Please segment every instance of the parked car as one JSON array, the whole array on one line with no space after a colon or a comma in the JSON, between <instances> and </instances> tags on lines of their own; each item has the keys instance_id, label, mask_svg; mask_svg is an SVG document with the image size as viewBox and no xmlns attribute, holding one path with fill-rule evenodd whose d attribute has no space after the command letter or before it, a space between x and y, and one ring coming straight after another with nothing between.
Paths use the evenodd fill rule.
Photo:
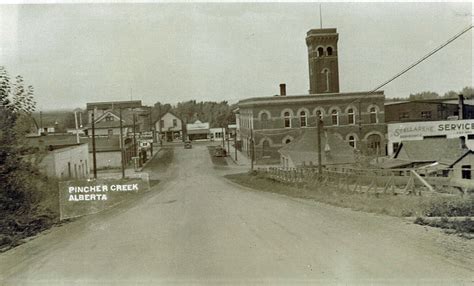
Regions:
<instances>
[{"instance_id":1,"label":"parked car","mask_svg":"<svg viewBox=\"0 0 474 286\"><path fill-rule=\"evenodd\" d=\"M187 149L191 149L192 148L192 144L190 140L186 140L184 144L184 148Z\"/></svg>"},{"instance_id":2,"label":"parked car","mask_svg":"<svg viewBox=\"0 0 474 286\"><path fill-rule=\"evenodd\" d=\"M214 151L214 156L217 157L225 157L226 155L226 151L223 147L219 145L218 147L217 145Z\"/></svg>"}]
</instances>

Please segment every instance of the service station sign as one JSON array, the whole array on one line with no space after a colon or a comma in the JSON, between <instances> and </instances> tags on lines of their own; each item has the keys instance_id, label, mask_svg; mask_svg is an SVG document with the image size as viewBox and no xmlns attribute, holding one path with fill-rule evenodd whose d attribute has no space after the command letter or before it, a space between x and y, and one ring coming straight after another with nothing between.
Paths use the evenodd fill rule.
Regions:
<instances>
[{"instance_id":1,"label":"service station sign","mask_svg":"<svg viewBox=\"0 0 474 286\"><path fill-rule=\"evenodd\" d=\"M446 136L446 138L458 138L462 136L466 136L470 134L474 134L474 120L448 120L446 121L432 121L420 122L398 123L387 124L389 147L389 154L391 154L392 144L410 140L422 140L427 137L440 136Z\"/></svg>"}]
</instances>

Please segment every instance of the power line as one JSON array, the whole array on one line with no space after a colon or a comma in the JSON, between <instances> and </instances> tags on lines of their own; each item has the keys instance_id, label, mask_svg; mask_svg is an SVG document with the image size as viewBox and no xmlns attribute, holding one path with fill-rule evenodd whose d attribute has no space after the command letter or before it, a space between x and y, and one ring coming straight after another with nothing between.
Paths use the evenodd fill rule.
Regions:
<instances>
[{"instance_id":1,"label":"power line","mask_svg":"<svg viewBox=\"0 0 474 286\"><path fill-rule=\"evenodd\" d=\"M402 75L434 54L452 42L471 29L472 29L473 26L471 25L460 32L451 38L446 42L432 51L427 54L420 59L403 70L390 79L378 86L374 89L370 91L371 94L387 84L391 82Z\"/></svg>"}]
</instances>

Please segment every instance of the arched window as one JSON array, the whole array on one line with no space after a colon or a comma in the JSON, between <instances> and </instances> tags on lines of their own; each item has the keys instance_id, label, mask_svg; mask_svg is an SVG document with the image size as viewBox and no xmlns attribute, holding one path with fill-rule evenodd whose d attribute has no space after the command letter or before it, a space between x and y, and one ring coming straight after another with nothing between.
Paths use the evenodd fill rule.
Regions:
<instances>
[{"instance_id":1,"label":"arched window","mask_svg":"<svg viewBox=\"0 0 474 286\"><path fill-rule=\"evenodd\" d=\"M327 55L330 56L332 55L333 51L332 47L327 47Z\"/></svg>"},{"instance_id":2,"label":"arched window","mask_svg":"<svg viewBox=\"0 0 474 286\"><path fill-rule=\"evenodd\" d=\"M336 110L332 110L331 115L331 119L332 125L339 125L339 118L338 111Z\"/></svg>"},{"instance_id":3,"label":"arched window","mask_svg":"<svg viewBox=\"0 0 474 286\"><path fill-rule=\"evenodd\" d=\"M354 110L353 108L349 108L347 112L348 120L348 124L355 124L355 115Z\"/></svg>"},{"instance_id":4,"label":"arched window","mask_svg":"<svg viewBox=\"0 0 474 286\"><path fill-rule=\"evenodd\" d=\"M285 144L288 144L292 142L293 141L289 138L285 140Z\"/></svg>"},{"instance_id":5,"label":"arched window","mask_svg":"<svg viewBox=\"0 0 474 286\"><path fill-rule=\"evenodd\" d=\"M261 124L261 128L266 129L269 127L268 121L269 117L268 113L264 112L262 112L260 116Z\"/></svg>"},{"instance_id":6,"label":"arched window","mask_svg":"<svg viewBox=\"0 0 474 286\"><path fill-rule=\"evenodd\" d=\"M264 140L262 144L262 157L266 157L270 156L270 144L268 140Z\"/></svg>"},{"instance_id":7,"label":"arched window","mask_svg":"<svg viewBox=\"0 0 474 286\"><path fill-rule=\"evenodd\" d=\"M354 136L352 135L351 134L348 138L349 145L354 148L356 148L356 141Z\"/></svg>"},{"instance_id":8,"label":"arched window","mask_svg":"<svg viewBox=\"0 0 474 286\"><path fill-rule=\"evenodd\" d=\"M284 127L286 128L290 128L291 126L291 119L290 114L287 110L284 114Z\"/></svg>"},{"instance_id":9,"label":"arched window","mask_svg":"<svg viewBox=\"0 0 474 286\"><path fill-rule=\"evenodd\" d=\"M371 107L369 110L370 116L370 123L377 123L377 111L375 107Z\"/></svg>"},{"instance_id":10,"label":"arched window","mask_svg":"<svg viewBox=\"0 0 474 286\"><path fill-rule=\"evenodd\" d=\"M321 71L321 72L323 75L323 79L326 83L326 91L329 91L330 89L330 73L329 69L326 68Z\"/></svg>"},{"instance_id":11,"label":"arched window","mask_svg":"<svg viewBox=\"0 0 474 286\"><path fill-rule=\"evenodd\" d=\"M318 57L322 57L324 55L324 51L323 47L320 47L316 50L318 51L317 54Z\"/></svg>"},{"instance_id":12,"label":"arched window","mask_svg":"<svg viewBox=\"0 0 474 286\"><path fill-rule=\"evenodd\" d=\"M305 111L301 111L300 114L300 126L302 127L306 127L307 125L307 115Z\"/></svg>"}]
</instances>

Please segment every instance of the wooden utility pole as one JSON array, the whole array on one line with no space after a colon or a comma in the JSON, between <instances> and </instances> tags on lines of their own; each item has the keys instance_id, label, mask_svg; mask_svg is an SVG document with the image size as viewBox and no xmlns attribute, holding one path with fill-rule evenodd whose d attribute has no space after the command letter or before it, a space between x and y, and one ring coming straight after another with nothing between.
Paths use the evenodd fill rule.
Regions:
<instances>
[{"instance_id":1,"label":"wooden utility pole","mask_svg":"<svg viewBox=\"0 0 474 286\"><path fill-rule=\"evenodd\" d=\"M318 171L319 175L322 175L322 153L321 138L321 134L322 128L321 120L318 116L317 121L317 147L318 165Z\"/></svg>"},{"instance_id":2,"label":"wooden utility pole","mask_svg":"<svg viewBox=\"0 0 474 286\"><path fill-rule=\"evenodd\" d=\"M229 136L226 136L227 145L227 149L228 151L226 155L230 157L231 156L230 153L230 140Z\"/></svg>"},{"instance_id":3,"label":"wooden utility pole","mask_svg":"<svg viewBox=\"0 0 474 286\"><path fill-rule=\"evenodd\" d=\"M120 141L121 159L121 164L122 174L122 178L125 178L125 168L124 149L123 133L122 118L122 108L119 109L120 123Z\"/></svg>"},{"instance_id":4,"label":"wooden utility pole","mask_svg":"<svg viewBox=\"0 0 474 286\"><path fill-rule=\"evenodd\" d=\"M250 145L251 149L251 170L253 173L254 167L254 156L255 158L254 153L255 153L254 150L255 149L254 142L253 133L253 129L251 129L251 147Z\"/></svg>"},{"instance_id":5,"label":"wooden utility pole","mask_svg":"<svg viewBox=\"0 0 474 286\"><path fill-rule=\"evenodd\" d=\"M95 115L93 110L91 117L92 125L92 142L93 160L93 171L94 179L97 179L97 170L96 153L95 134Z\"/></svg>"},{"instance_id":6,"label":"wooden utility pole","mask_svg":"<svg viewBox=\"0 0 474 286\"><path fill-rule=\"evenodd\" d=\"M136 137L135 135L136 129L136 120L135 113L133 113L133 149L134 147L133 153L135 158L137 155Z\"/></svg>"},{"instance_id":7,"label":"wooden utility pole","mask_svg":"<svg viewBox=\"0 0 474 286\"><path fill-rule=\"evenodd\" d=\"M236 142L237 136L237 132L234 136L234 145L235 157L235 161L237 161L237 146L236 144L237 140Z\"/></svg>"}]
</instances>

